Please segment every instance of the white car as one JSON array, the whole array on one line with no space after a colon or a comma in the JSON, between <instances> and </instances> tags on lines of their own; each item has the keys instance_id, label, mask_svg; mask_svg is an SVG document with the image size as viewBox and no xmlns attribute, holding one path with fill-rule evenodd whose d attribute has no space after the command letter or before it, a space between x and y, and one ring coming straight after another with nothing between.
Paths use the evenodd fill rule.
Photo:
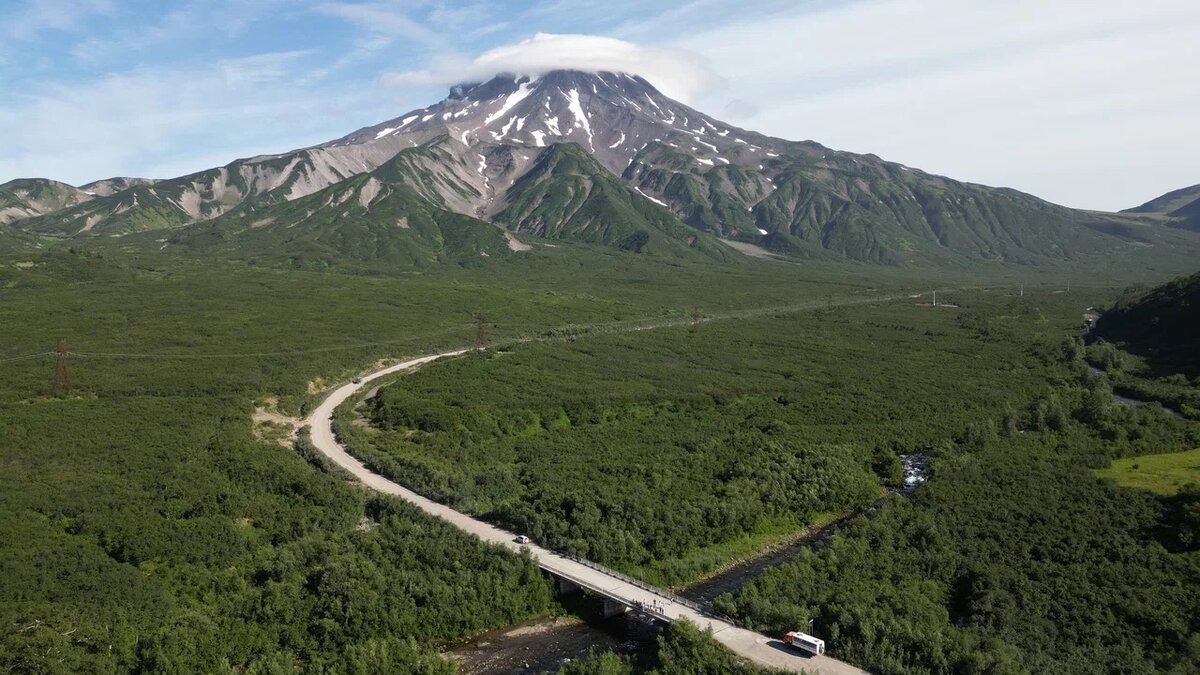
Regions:
<instances>
[{"instance_id":1,"label":"white car","mask_svg":"<svg viewBox=\"0 0 1200 675\"><path fill-rule=\"evenodd\" d=\"M531 539L525 535L519 535L514 539L515 543L522 545L526 545L531 543Z\"/></svg>"}]
</instances>

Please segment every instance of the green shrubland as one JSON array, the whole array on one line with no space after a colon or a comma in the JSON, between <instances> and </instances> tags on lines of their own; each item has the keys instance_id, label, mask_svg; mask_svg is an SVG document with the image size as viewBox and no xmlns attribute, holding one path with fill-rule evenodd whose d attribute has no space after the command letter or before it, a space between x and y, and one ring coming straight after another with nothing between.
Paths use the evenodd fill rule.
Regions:
<instances>
[{"instance_id":1,"label":"green shrubland","mask_svg":"<svg viewBox=\"0 0 1200 675\"><path fill-rule=\"evenodd\" d=\"M1083 370L1076 347L1059 354L1060 375L1009 423L988 420L989 433L969 432L936 459L933 478L909 500L893 500L871 517L859 518L823 549L802 556L754 580L737 593L719 598L717 606L762 631L777 632L814 620L816 630L837 654L881 673L1034 672L1193 672L1200 667L1200 510L1195 491L1161 499L1145 491L1120 488L1092 475L1089 468L1105 466L1114 458L1190 448L1200 439L1200 428L1154 409L1112 405L1110 390Z\"/></svg>"},{"instance_id":2,"label":"green shrubland","mask_svg":"<svg viewBox=\"0 0 1200 675\"><path fill-rule=\"evenodd\" d=\"M855 512L900 483L898 454L938 451L967 428L968 443L983 443L998 434L991 422L995 409L1023 408L1057 371L1056 360L1074 323L1071 302L1055 296L1037 303L995 291L959 292L958 307L921 307L911 300L801 311L559 342L523 344L431 365L384 388L356 412L344 408L338 430L370 464L425 494L524 532L541 542L668 585L690 581L729 561L729 544L770 523L773 530L798 530L829 513ZM1044 424L1064 424L1066 412L1056 400L1041 402ZM370 420L370 430L349 422L354 413Z\"/></svg>"}]
</instances>

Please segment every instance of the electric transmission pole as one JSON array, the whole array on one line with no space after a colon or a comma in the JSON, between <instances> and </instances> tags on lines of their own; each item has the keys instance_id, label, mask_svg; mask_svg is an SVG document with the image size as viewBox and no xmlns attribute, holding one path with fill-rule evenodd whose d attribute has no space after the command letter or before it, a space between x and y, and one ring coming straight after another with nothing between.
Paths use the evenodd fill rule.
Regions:
<instances>
[{"instance_id":1,"label":"electric transmission pole","mask_svg":"<svg viewBox=\"0 0 1200 675\"><path fill-rule=\"evenodd\" d=\"M56 395L64 395L69 393L71 388L71 379L68 364L68 355L67 344L65 338L60 338L57 344L55 351L57 355L57 360L53 383L53 393Z\"/></svg>"},{"instance_id":2,"label":"electric transmission pole","mask_svg":"<svg viewBox=\"0 0 1200 675\"><path fill-rule=\"evenodd\" d=\"M486 323L483 316L479 314L476 318L477 335L476 338L476 348L479 350L485 350L488 346L488 340L486 334Z\"/></svg>"}]
</instances>

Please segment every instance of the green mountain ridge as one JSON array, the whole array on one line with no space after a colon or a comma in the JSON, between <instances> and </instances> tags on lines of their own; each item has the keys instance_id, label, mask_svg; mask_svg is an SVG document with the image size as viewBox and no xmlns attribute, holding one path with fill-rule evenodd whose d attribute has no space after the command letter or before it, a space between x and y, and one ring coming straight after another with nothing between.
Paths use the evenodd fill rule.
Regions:
<instances>
[{"instance_id":1,"label":"green mountain ridge","mask_svg":"<svg viewBox=\"0 0 1200 675\"><path fill-rule=\"evenodd\" d=\"M1200 375L1200 352L1197 348L1197 337L1200 333L1200 272L1189 276L1179 278L1143 292L1130 294L1101 316L1097 323L1096 333L1106 339L1121 343L1123 348L1143 356L1152 362L1171 365L1171 369L1193 376Z\"/></svg>"},{"instance_id":2,"label":"green mountain ridge","mask_svg":"<svg viewBox=\"0 0 1200 675\"><path fill-rule=\"evenodd\" d=\"M1170 224L1175 227L1200 232L1200 185L1194 185L1169 192L1142 205L1122 211L1122 213L1155 215L1173 219Z\"/></svg>"},{"instance_id":3,"label":"green mountain ridge","mask_svg":"<svg viewBox=\"0 0 1200 675\"><path fill-rule=\"evenodd\" d=\"M1153 243L1154 230L1125 219L1069 209L1014 190L963 183L879 160L832 151L818 158L805 154L767 159L758 173L733 164L703 169L680 153L649 146L624 174L643 188L661 195L689 225L762 245L780 252L809 257L838 257L892 265L965 263L973 260L1026 264L1042 264L1099 253L1128 242Z\"/></svg>"},{"instance_id":4,"label":"green mountain ridge","mask_svg":"<svg viewBox=\"0 0 1200 675\"><path fill-rule=\"evenodd\" d=\"M482 199L457 156L448 151L446 137L403 151L376 169L297 200L285 201L274 192L245 203L218 218L179 229L166 239L156 239L168 253L208 256L313 269L331 268L346 262L384 269L422 268L448 262L463 264L487 258L505 258L529 246L511 238L511 232L546 240L604 246L656 256L734 260L738 255L712 237L687 227L666 210L621 182L574 144L556 144L544 150L508 193L512 201L489 223L447 208ZM493 156L512 151L498 147ZM552 231L541 226L553 222Z\"/></svg>"},{"instance_id":5,"label":"green mountain ridge","mask_svg":"<svg viewBox=\"0 0 1200 675\"><path fill-rule=\"evenodd\" d=\"M735 255L712 237L689 228L664 207L632 189L602 166L576 144L555 144L541 153L531 169L516 181L507 193L507 206L495 216L495 222L515 231L528 233L549 239L608 245L624 250L678 256L693 252L717 259L731 259Z\"/></svg>"},{"instance_id":6,"label":"green mountain ridge","mask_svg":"<svg viewBox=\"0 0 1200 675\"><path fill-rule=\"evenodd\" d=\"M1139 206L1123 210L1122 213L1169 213L1196 201L1200 199L1200 184L1168 192Z\"/></svg>"}]
</instances>

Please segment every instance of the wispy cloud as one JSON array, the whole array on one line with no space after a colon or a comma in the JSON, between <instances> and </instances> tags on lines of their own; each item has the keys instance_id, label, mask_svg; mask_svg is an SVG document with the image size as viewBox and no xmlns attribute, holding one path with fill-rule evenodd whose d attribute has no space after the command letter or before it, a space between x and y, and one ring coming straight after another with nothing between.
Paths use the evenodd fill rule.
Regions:
<instances>
[{"instance_id":1,"label":"wispy cloud","mask_svg":"<svg viewBox=\"0 0 1200 675\"><path fill-rule=\"evenodd\" d=\"M447 44L445 37L435 30L411 17L408 13L397 7L381 3L342 3L323 3L316 7L316 11L353 23L363 30L372 34L408 38L429 47L443 48Z\"/></svg>"},{"instance_id":2,"label":"wispy cloud","mask_svg":"<svg viewBox=\"0 0 1200 675\"><path fill-rule=\"evenodd\" d=\"M177 49L181 46L198 42L226 41L238 37L256 23L271 20L277 21L289 10L284 0L257 0L253 3L246 3L239 0L193 0L185 3L172 3L170 9L158 17L131 17L130 21L99 34L86 37L73 45L69 52L78 62L88 65L104 65L129 59L140 59L148 55L160 55L165 48Z\"/></svg>"},{"instance_id":3,"label":"wispy cloud","mask_svg":"<svg viewBox=\"0 0 1200 675\"><path fill-rule=\"evenodd\" d=\"M89 17L99 14L108 14L115 10L113 0L26 0L17 7L17 2L5 12L6 16L0 23L0 34L12 40L27 41L32 40L48 30L65 31L76 31L87 25Z\"/></svg>"},{"instance_id":4,"label":"wispy cloud","mask_svg":"<svg viewBox=\"0 0 1200 675\"><path fill-rule=\"evenodd\" d=\"M223 74L226 83L235 87L252 84L260 84L277 81L293 75L294 65L298 60L312 54L312 50L293 50L293 51L259 54L247 57L219 61L215 66Z\"/></svg>"},{"instance_id":5,"label":"wispy cloud","mask_svg":"<svg viewBox=\"0 0 1200 675\"><path fill-rule=\"evenodd\" d=\"M161 68L141 70L108 76L86 84L50 85L26 92L0 106L0 127L21 132L0 135L0 176L46 175L77 184L116 174L140 173L155 177L168 177L224 164L240 156L281 151L337 137L356 121L350 110L372 109L374 115L386 114L369 93L343 91L313 101L312 90L294 82L288 67L305 52L280 52L222 61L194 69Z\"/></svg>"},{"instance_id":6,"label":"wispy cloud","mask_svg":"<svg viewBox=\"0 0 1200 675\"><path fill-rule=\"evenodd\" d=\"M556 69L626 72L641 75L651 81L669 96L685 101L693 99L704 88L712 86L718 79L705 59L697 54L686 50L643 46L619 39L587 35L562 35L539 33L534 37L487 51L468 62L448 65L440 69L399 72L385 75L383 81L391 85L430 84L453 84L458 82L485 79L502 72L533 75Z\"/></svg>"}]
</instances>

